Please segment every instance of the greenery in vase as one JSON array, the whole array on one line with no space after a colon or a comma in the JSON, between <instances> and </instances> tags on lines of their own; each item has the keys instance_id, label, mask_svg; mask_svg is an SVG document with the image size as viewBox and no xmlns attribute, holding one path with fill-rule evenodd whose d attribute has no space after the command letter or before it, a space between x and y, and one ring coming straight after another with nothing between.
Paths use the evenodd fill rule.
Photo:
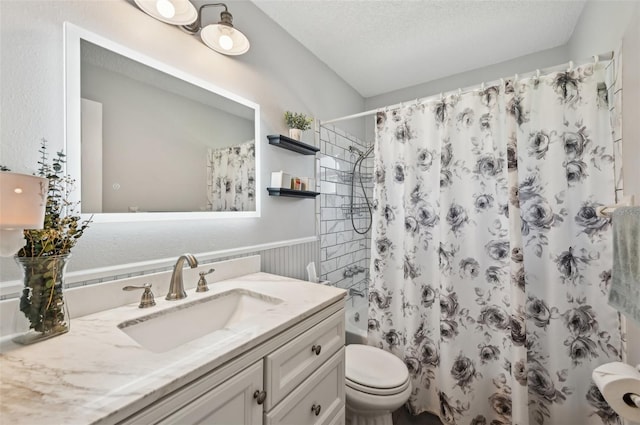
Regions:
<instances>
[{"instance_id":1,"label":"greenery in vase","mask_svg":"<svg viewBox=\"0 0 640 425\"><path fill-rule=\"evenodd\" d=\"M289 128L294 129L299 129L303 131L310 129L313 119L308 117L301 113L293 113L287 110L284 115L285 122Z\"/></svg>"},{"instance_id":2,"label":"greenery in vase","mask_svg":"<svg viewBox=\"0 0 640 425\"><path fill-rule=\"evenodd\" d=\"M62 292L62 271L71 249L89 226L91 219L83 221L76 211L77 203L69 201L69 194L72 189L74 181L70 176L64 173L65 156L63 152L57 152L55 157L49 163L46 138L41 141L39 167L37 175L48 179L49 181L43 229L24 229L26 244L16 253L17 261L24 267L25 285L20 302L20 309L30 321L30 328L40 332L54 332L61 326L65 327Z\"/></svg>"},{"instance_id":3,"label":"greenery in vase","mask_svg":"<svg viewBox=\"0 0 640 425\"><path fill-rule=\"evenodd\" d=\"M42 139L40 151L41 157L39 161L38 176L47 178L49 181L43 229L30 229L24 230L24 236L27 244L17 252L17 257L43 257L57 255L69 254L72 248L88 227L90 220L81 222L81 218L76 211L77 204L69 201L69 194L73 187L74 181L69 175L64 174L65 154L61 152L57 152L51 163L48 162L47 145L46 139Z\"/></svg>"},{"instance_id":4,"label":"greenery in vase","mask_svg":"<svg viewBox=\"0 0 640 425\"><path fill-rule=\"evenodd\" d=\"M59 333L68 331L68 327L65 317L63 290L63 273L68 255L60 256L34 257L17 257L17 262L22 265L24 276L24 286L20 302L20 309L29 320L30 328L41 333Z\"/></svg>"}]
</instances>

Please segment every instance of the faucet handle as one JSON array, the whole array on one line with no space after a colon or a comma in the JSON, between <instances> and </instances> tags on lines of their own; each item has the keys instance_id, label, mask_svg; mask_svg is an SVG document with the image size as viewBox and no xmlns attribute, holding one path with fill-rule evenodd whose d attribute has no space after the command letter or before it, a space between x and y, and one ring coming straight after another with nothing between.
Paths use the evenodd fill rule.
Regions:
<instances>
[{"instance_id":1,"label":"faucet handle","mask_svg":"<svg viewBox=\"0 0 640 425\"><path fill-rule=\"evenodd\" d=\"M200 272L199 275L200 277L197 286L196 292L205 292L209 290L207 282L205 276L214 272L215 270L216 269L212 268L206 272Z\"/></svg>"},{"instance_id":2,"label":"faucet handle","mask_svg":"<svg viewBox=\"0 0 640 425\"><path fill-rule=\"evenodd\" d=\"M132 291L138 289L144 289L139 306L139 308L144 308L151 307L156 305L153 294L151 291L152 284L146 283L142 286L126 286L121 289L127 291Z\"/></svg>"}]
</instances>

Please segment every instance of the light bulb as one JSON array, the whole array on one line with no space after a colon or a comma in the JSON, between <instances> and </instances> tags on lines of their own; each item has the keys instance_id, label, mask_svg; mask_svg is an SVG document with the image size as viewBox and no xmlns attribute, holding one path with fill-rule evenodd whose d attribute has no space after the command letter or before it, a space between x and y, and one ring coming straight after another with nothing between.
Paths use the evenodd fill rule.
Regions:
<instances>
[{"instance_id":1,"label":"light bulb","mask_svg":"<svg viewBox=\"0 0 640 425\"><path fill-rule=\"evenodd\" d=\"M225 50L229 50L233 48L233 41L231 37L225 34L226 35L221 35L219 39L219 46Z\"/></svg>"},{"instance_id":2,"label":"light bulb","mask_svg":"<svg viewBox=\"0 0 640 425\"><path fill-rule=\"evenodd\" d=\"M175 7L170 0L157 0L156 5L157 10L159 14L163 17L168 19L174 17L176 12Z\"/></svg>"}]
</instances>

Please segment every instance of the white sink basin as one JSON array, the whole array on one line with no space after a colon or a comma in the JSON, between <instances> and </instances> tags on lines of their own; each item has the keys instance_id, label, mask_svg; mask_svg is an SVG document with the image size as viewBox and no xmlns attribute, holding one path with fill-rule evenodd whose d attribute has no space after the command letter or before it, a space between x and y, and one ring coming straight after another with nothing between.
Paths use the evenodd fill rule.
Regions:
<instances>
[{"instance_id":1,"label":"white sink basin","mask_svg":"<svg viewBox=\"0 0 640 425\"><path fill-rule=\"evenodd\" d=\"M124 321L117 327L143 347L154 352L165 352L188 342L223 329L228 329L236 325L251 319L260 320L260 314L282 302L283 300L244 289L233 289L204 298L185 303L132 320Z\"/></svg>"}]
</instances>

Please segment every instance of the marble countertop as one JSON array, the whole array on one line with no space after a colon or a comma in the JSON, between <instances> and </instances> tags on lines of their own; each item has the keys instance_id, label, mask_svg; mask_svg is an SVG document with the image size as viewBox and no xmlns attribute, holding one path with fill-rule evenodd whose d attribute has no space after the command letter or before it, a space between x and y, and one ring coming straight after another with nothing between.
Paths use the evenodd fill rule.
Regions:
<instances>
[{"instance_id":1,"label":"marble countertop","mask_svg":"<svg viewBox=\"0 0 640 425\"><path fill-rule=\"evenodd\" d=\"M187 291L188 298L178 301L167 301L156 293L156 307L140 310L135 303L73 319L69 333L29 346L23 346L7 343L0 348L0 422L8 424L77 424L108 423L113 415L124 410L132 413L191 381L194 377L207 372L260 344L295 324L343 298L345 290L265 273L255 273L212 284L209 292L197 293L192 289ZM156 353L143 348L116 326L120 323L229 290L235 288L241 288L284 300L262 314L259 320L250 320L229 329L224 329L189 342L169 351Z\"/></svg>"}]
</instances>

